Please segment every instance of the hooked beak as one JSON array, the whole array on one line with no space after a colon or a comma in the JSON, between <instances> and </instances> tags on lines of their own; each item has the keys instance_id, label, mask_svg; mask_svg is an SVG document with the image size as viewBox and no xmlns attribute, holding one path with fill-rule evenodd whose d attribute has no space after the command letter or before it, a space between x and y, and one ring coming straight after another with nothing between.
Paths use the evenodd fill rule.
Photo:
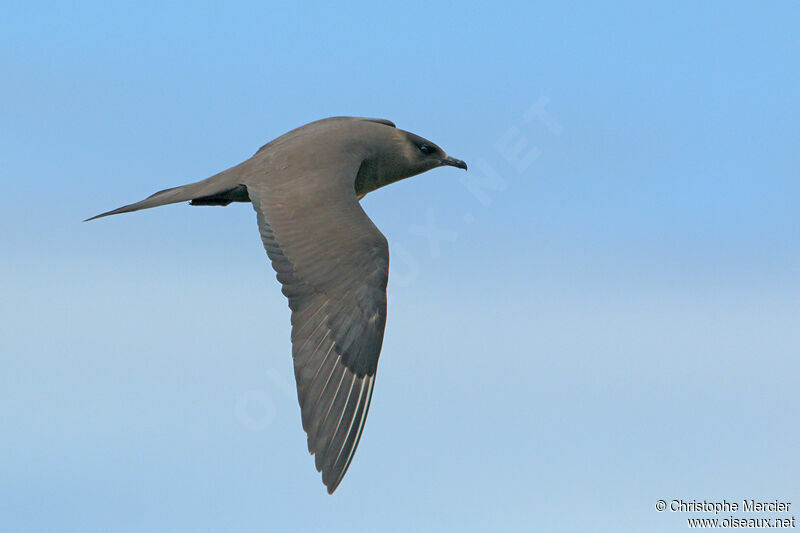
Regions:
<instances>
[{"instance_id":1,"label":"hooked beak","mask_svg":"<svg viewBox=\"0 0 800 533\"><path fill-rule=\"evenodd\" d=\"M467 165L464 161L447 156L441 160L441 164L444 165L453 166L460 169L467 170Z\"/></svg>"}]
</instances>

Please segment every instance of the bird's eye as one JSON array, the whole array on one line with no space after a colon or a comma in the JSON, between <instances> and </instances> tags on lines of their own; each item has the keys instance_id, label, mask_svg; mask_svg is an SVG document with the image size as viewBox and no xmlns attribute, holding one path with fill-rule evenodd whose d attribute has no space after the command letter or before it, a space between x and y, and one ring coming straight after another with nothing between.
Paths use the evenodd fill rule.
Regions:
<instances>
[{"instance_id":1,"label":"bird's eye","mask_svg":"<svg viewBox=\"0 0 800 533\"><path fill-rule=\"evenodd\" d=\"M428 145L424 145L424 144L419 146L419 149L423 154L428 155L434 153L435 149Z\"/></svg>"}]
</instances>

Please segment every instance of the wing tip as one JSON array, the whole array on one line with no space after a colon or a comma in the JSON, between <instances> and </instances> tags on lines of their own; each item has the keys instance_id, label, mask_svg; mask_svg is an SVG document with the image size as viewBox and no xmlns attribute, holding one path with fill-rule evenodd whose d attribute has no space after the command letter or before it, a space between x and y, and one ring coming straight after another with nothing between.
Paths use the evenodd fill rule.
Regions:
<instances>
[{"instance_id":1,"label":"wing tip","mask_svg":"<svg viewBox=\"0 0 800 533\"><path fill-rule=\"evenodd\" d=\"M371 402L373 388L374 386L375 374L368 376L365 382L366 390L362 390L358 403L361 408L357 407L354 414L353 423L358 419L358 424L354 428L351 421L351 425L347 432L343 446L332 465L321 464L317 467L317 471L322 473L322 480L327 489L328 494L333 494L343 480L351 465L362 435ZM343 464L338 461L339 457L344 451L345 446L348 448L347 455ZM353 438L352 443L349 447L346 444L352 436ZM353 434L351 430L356 431Z\"/></svg>"}]
</instances>

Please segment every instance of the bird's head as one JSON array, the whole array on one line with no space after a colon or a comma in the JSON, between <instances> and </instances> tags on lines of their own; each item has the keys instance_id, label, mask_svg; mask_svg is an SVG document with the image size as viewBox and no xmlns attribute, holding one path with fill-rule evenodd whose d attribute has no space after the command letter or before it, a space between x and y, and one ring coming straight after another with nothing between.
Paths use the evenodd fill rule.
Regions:
<instances>
[{"instance_id":1,"label":"bird's head","mask_svg":"<svg viewBox=\"0 0 800 533\"><path fill-rule=\"evenodd\" d=\"M368 119L367 123L372 133L369 137L372 143L371 154L363 160L356 179L355 186L356 193L360 197L369 192L394 182L443 166L451 166L466 170L468 165L463 161L449 156L436 144L424 138L410 132L398 129L390 122L381 120ZM381 126L374 126L377 121Z\"/></svg>"},{"instance_id":2,"label":"bird's head","mask_svg":"<svg viewBox=\"0 0 800 533\"><path fill-rule=\"evenodd\" d=\"M415 134L403 130L399 130L402 136L403 144L403 154L406 166L413 172L409 175L415 175L440 166L452 166L462 169L467 170L467 164L463 161L449 156L436 144Z\"/></svg>"}]
</instances>

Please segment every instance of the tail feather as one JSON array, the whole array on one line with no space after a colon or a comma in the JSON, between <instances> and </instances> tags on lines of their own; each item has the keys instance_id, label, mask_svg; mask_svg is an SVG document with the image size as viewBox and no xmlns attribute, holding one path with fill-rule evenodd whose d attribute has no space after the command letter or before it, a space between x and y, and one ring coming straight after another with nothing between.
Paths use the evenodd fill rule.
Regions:
<instances>
[{"instance_id":1,"label":"tail feather","mask_svg":"<svg viewBox=\"0 0 800 533\"><path fill-rule=\"evenodd\" d=\"M182 186L163 190L155 193L144 200L115 209L84 220L89 221L108 216L117 214L130 212L193 199L189 196L182 189L187 186Z\"/></svg>"},{"instance_id":2,"label":"tail feather","mask_svg":"<svg viewBox=\"0 0 800 533\"><path fill-rule=\"evenodd\" d=\"M241 173L242 164L227 170L201 181L177 187L167 189L157 192L143 200L91 217L84 221L89 221L112 215L136 211L144 209L216 195L237 186Z\"/></svg>"}]
</instances>

